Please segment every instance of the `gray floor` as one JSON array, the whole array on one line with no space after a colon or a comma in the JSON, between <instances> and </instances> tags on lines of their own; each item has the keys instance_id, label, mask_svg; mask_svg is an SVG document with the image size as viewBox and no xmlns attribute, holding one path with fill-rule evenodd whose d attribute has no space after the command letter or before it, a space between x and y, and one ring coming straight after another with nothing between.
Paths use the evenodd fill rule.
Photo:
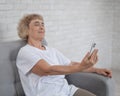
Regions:
<instances>
[{"instance_id":1,"label":"gray floor","mask_svg":"<svg viewBox=\"0 0 120 96\"><path fill-rule=\"evenodd\" d=\"M113 77L115 81L115 85L116 83L115 87L116 85L116 96L120 96L120 70L118 70L112 69L113 73Z\"/></svg>"}]
</instances>

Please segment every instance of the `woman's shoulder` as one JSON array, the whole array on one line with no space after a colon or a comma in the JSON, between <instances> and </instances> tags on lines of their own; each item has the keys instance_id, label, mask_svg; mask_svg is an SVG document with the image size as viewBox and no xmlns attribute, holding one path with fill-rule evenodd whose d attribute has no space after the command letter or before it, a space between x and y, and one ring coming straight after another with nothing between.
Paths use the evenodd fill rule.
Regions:
<instances>
[{"instance_id":1,"label":"woman's shoulder","mask_svg":"<svg viewBox=\"0 0 120 96\"><path fill-rule=\"evenodd\" d=\"M28 45L26 43L26 45L20 48L19 53L25 53L29 51L30 51L30 49Z\"/></svg>"}]
</instances>

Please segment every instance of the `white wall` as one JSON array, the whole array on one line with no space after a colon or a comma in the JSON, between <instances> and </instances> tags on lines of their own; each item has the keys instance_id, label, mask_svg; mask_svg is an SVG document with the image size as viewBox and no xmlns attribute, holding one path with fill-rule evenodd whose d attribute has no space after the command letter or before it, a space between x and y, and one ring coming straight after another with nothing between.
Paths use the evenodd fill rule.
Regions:
<instances>
[{"instance_id":1,"label":"white wall","mask_svg":"<svg viewBox=\"0 0 120 96\"><path fill-rule=\"evenodd\" d=\"M46 32L46 38L49 44L49 46L55 47L61 51L65 55L72 60L80 61L88 50L90 49L90 46L92 42L96 42L97 43L97 47L99 50L99 61L97 65L99 67L104 67L109 68L111 67L112 59L112 42L113 22L113 4L114 0L0 0L0 19L1 17L0 24L0 40L3 41L15 40L18 39L17 32L16 28L19 20L24 14L29 13L35 13L42 14L45 20Z\"/></svg>"},{"instance_id":2,"label":"white wall","mask_svg":"<svg viewBox=\"0 0 120 96\"><path fill-rule=\"evenodd\" d=\"M113 54L112 57L113 55L112 60L112 68L117 69L119 69L120 71L120 0L116 0L115 2L114 11L114 29L113 34L112 45L113 47L112 52Z\"/></svg>"}]
</instances>

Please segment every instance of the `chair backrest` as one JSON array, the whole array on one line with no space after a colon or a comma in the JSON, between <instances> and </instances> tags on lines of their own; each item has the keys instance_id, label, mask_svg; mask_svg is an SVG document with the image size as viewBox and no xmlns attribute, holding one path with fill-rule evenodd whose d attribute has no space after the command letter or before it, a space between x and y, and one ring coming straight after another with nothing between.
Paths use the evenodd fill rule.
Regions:
<instances>
[{"instance_id":1,"label":"chair backrest","mask_svg":"<svg viewBox=\"0 0 120 96\"><path fill-rule=\"evenodd\" d=\"M24 44L25 46L25 42L24 42L20 40L19 41L5 42L1 42L0 45L0 95L3 96L24 96L24 94L21 84L20 80L16 66L16 57L19 50Z\"/></svg>"},{"instance_id":2,"label":"chair backrest","mask_svg":"<svg viewBox=\"0 0 120 96\"><path fill-rule=\"evenodd\" d=\"M16 59L19 49L26 44L26 42L21 40L17 40L15 41L5 42L1 42L0 45L0 96L25 96L24 93L23 89L22 88L19 76L16 65ZM42 44L47 45L47 43L44 39Z\"/></svg>"}]
</instances>

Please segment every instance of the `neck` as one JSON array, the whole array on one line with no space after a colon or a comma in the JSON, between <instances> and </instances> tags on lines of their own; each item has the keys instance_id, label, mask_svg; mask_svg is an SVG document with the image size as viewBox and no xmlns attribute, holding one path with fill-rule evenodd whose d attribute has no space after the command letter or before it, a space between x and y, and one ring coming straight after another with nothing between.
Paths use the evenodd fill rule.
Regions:
<instances>
[{"instance_id":1,"label":"neck","mask_svg":"<svg viewBox=\"0 0 120 96\"><path fill-rule=\"evenodd\" d=\"M33 46L37 48L40 48L41 50L42 46L42 40L38 41L40 40L28 39L28 45L29 43L32 47Z\"/></svg>"}]
</instances>

